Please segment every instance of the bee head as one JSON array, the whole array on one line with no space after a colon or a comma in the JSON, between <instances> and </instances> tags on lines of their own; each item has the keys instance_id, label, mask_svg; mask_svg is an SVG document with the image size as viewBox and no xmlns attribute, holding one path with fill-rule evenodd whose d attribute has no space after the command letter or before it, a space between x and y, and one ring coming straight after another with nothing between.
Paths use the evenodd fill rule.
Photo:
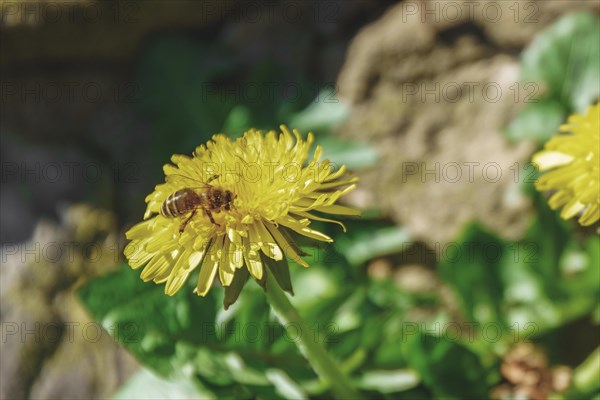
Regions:
<instances>
[{"instance_id":1,"label":"bee head","mask_svg":"<svg viewBox=\"0 0 600 400\"><path fill-rule=\"evenodd\" d=\"M231 208L232 203L236 196L234 196L232 192L227 190L226 192L225 190L225 205L224 207L226 210L230 210Z\"/></svg>"}]
</instances>

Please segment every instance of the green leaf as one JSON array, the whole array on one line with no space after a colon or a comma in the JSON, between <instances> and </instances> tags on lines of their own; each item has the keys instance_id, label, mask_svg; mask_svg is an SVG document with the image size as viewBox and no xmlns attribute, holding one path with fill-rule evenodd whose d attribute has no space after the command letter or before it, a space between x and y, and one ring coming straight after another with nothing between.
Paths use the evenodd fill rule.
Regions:
<instances>
[{"instance_id":1,"label":"green leaf","mask_svg":"<svg viewBox=\"0 0 600 400\"><path fill-rule=\"evenodd\" d=\"M484 323L501 321L503 317L501 307L502 298L504 290L500 268L502 258L497 255L506 254L505 243L476 225L472 225L467 227L458 240L448 245L445 249L438 267L442 278L453 286L459 295L467 318L471 321L478 321Z\"/></svg>"},{"instance_id":2,"label":"green leaf","mask_svg":"<svg viewBox=\"0 0 600 400\"><path fill-rule=\"evenodd\" d=\"M262 289L254 279L250 279L242 291L239 299L225 312L219 312L215 321L224 333L222 342L226 343L226 349L264 351L270 348L273 343L274 339L270 337L267 331L270 324L270 309Z\"/></svg>"},{"instance_id":3,"label":"green leaf","mask_svg":"<svg viewBox=\"0 0 600 400\"><path fill-rule=\"evenodd\" d=\"M439 268L441 277L456 290L466 316L469 321L478 323L482 326L488 323L500 323L507 340L511 330L516 326L523 330L522 335L530 339L565 323L582 317L593 311L600 291L598 252L600 245L596 236L583 243L573 236L570 223L561 219L558 214L549 209L543 196L537 193L532 196L537 212L521 241L507 242L474 225L468 228L451 247L456 247L456 252L443 252Z\"/></svg>"},{"instance_id":4,"label":"green leaf","mask_svg":"<svg viewBox=\"0 0 600 400\"><path fill-rule=\"evenodd\" d=\"M600 237L592 236L583 243L573 240L569 242L559 261L559 269L563 277L558 281L563 294L560 309L564 321L574 320L590 313L593 321L600 313L600 308L597 303L600 296L600 258Z\"/></svg>"},{"instance_id":5,"label":"green leaf","mask_svg":"<svg viewBox=\"0 0 600 400\"><path fill-rule=\"evenodd\" d=\"M90 311L96 320L120 343L127 348L144 364L165 376L175 371L180 361L176 359L176 346L178 342L183 341L199 344L214 344L215 338L201 335L207 324L214 324L216 309L216 300L210 295L202 299L192 293L192 285L190 281L175 295L171 297L164 294L164 286L151 283L144 283L139 278L139 273L124 265L119 270L91 281L78 290L78 294L83 303Z\"/></svg>"},{"instance_id":6,"label":"green leaf","mask_svg":"<svg viewBox=\"0 0 600 400\"><path fill-rule=\"evenodd\" d=\"M78 295L84 304L96 319L101 319L116 307L140 296L144 296L147 292L152 291L153 286L149 284L145 284L140 280L139 273L133 271L128 264L122 264L115 272L95 279L85 285L78 290Z\"/></svg>"},{"instance_id":7,"label":"green leaf","mask_svg":"<svg viewBox=\"0 0 600 400\"><path fill-rule=\"evenodd\" d=\"M373 147L366 143L362 143L333 136L320 136L316 138L316 144L323 146L323 158L329 159L333 163L338 166L345 165L351 169L361 169L374 166L379 160L380 156L379 152Z\"/></svg>"},{"instance_id":8,"label":"green leaf","mask_svg":"<svg viewBox=\"0 0 600 400\"><path fill-rule=\"evenodd\" d=\"M418 334L410 337L402 343L408 364L421 378L424 384L439 397L462 399L480 399L487 398L489 390L486 380L487 373L476 354L460 344L452 342L442 337L437 337L424 334Z\"/></svg>"},{"instance_id":9,"label":"green leaf","mask_svg":"<svg viewBox=\"0 0 600 400\"><path fill-rule=\"evenodd\" d=\"M308 107L301 112L297 114L289 121L289 125L302 131L317 131L322 130L327 131L344 121L349 114L349 109L348 105L336 97L334 89L330 88L323 88Z\"/></svg>"},{"instance_id":10,"label":"green leaf","mask_svg":"<svg viewBox=\"0 0 600 400\"><path fill-rule=\"evenodd\" d=\"M547 85L549 96L561 102L569 113L576 111L581 113L600 96L600 20L594 14L581 12L567 15L560 19L545 31L539 34L523 54L522 67L522 77L524 82L537 82Z\"/></svg>"},{"instance_id":11,"label":"green leaf","mask_svg":"<svg viewBox=\"0 0 600 400\"><path fill-rule=\"evenodd\" d=\"M531 243L529 254L521 254L522 261L525 261L534 270L538 273L549 297L554 298L560 294L560 290L558 286L560 277L559 260L570 239L570 231L566 222L559 217L559 215L548 207L544 198L540 193L534 194L534 201L536 205L537 213L526 233L524 241L525 245Z\"/></svg>"},{"instance_id":12,"label":"green leaf","mask_svg":"<svg viewBox=\"0 0 600 400\"><path fill-rule=\"evenodd\" d=\"M564 16L543 32L537 35L535 39L522 54L521 77L524 90L528 87L536 89L535 93L527 93L533 95L541 94L542 98L528 98L529 103L517 116L504 132L510 140L532 139L542 143L554 135L566 116L574 112L582 112L600 98L600 20L593 14L582 12Z\"/></svg>"},{"instance_id":13,"label":"green leaf","mask_svg":"<svg viewBox=\"0 0 600 400\"><path fill-rule=\"evenodd\" d=\"M511 122L506 129L505 134L510 140L517 141L526 138L533 139L539 142L545 142L556 133L561 123L565 120L566 114L564 106L556 100L552 99L545 99L535 103L529 103Z\"/></svg>"},{"instance_id":14,"label":"green leaf","mask_svg":"<svg viewBox=\"0 0 600 400\"><path fill-rule=\"evenodd\" d=\"M389 227L379 227L374 230L365 230L355 235L347 235L339 238L337 247L342 254L344 254L349 263L354 266L358 266L367 261L376 257L404 251L411 243L409 234L404 228L395 226Z\"/></svg>"},{"instance_id":15,"label":"green leaf","mask_svg":"<svg viewBox=\"0 0 600 400\"><path fill-rule=\"evenodd\" d=\"M543 298L531 299L528 305L530 313L533 311L539 314L530 314L529 321L535 321L541 330L555 327L585 315L593 310L595 303L594 299L600 294L600 282L598 278L600 271L600 264L594 261L598 256L595 248L598 238L592 236L585 244L573 236L572 223L561 219L559 214L549 208L543 196L538 193L533 197L538 212L524 238L522 249L527 251L520 254L519 267L530 271L534 274L543 293Z\"/></svg>"}]
</instances>

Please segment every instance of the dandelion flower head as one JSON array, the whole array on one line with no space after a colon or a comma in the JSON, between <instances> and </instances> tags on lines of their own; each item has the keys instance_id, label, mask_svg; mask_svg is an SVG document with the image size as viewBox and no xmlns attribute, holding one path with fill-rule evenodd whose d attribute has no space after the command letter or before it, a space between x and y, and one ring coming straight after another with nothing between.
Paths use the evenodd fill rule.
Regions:
<instances>
[{"instance_id":1,"label":"dandelion flower head","mask_svg":"<svg viewBox=\"0 0 600 400\"><path fill-rule=\"evenodd\" d=\"M534 155L533 161L541 172L549 171L540 177L536 184L536 188L541 191L551 190L555 191L549 199L549 205L553 210L562 207L561 218L568 219L580 214L579 223L585 226L593 224L600 219L600 103L589 107L584 115L574 114L569 117L567 122L558 129L565 134L558 134L548 141L543 150Z\"/></svg>"},{"instance_id":2,"label":"dandelion flower head","mask_svg":"<svg viewBox=\"0 0 600 400\"><path fill-rule=\"evenodd\" d=\"M200 267L195 293L202 296L207 294L217 275L222 285L228 288L235 280L242 279L241 287L249 276L260 282L268 270L266 266L288 258L303 266L308 266L292 237L292 232L318 241L332 242L331 237L310 227L312 220L340 223L323 215L359 215L357 210L336 203L341 196L355 188L356 178L348 178L344 166L337 168L327 160L321 161L322 148L317 145L311 161L308 154L315 138L310 132L304 141L297 130L289 131L287 127L281 125L281 132L270 131L265 134L256 130L249 130L240 138L233 140L222 134L214 135L209 142L196 148L192 156L174 155L171 159L172 163L164 166L165 182L156 186L154 191L146 197L147 206L144 221L131 228L126 235L131 241L124 250L132 269L142 268L141 279L165 284L165 293L172 296L181 288L193 270ZM200 194L210 188L233 193L230 206L211 211L214 224L201 206L181 231L183 222L192 215L166 216L160 209L171 194L184 189L191 189Z\"/></svg>"}]
</instances>

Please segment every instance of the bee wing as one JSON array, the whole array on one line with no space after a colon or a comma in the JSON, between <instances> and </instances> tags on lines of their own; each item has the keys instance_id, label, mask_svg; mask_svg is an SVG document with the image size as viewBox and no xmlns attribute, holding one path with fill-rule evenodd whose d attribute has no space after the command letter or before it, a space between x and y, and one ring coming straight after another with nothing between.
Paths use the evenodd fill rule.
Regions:
<instances>
[{"instance_id":1,"label":"bee wing","mask_svg":"<svg viewBox=\"0 0 600 400\"><path fill-rule=\"evenodd\" d=\"M172 180L171 176L172 177L178 177L178 179L183 179L190 188L202 188L204 189L212 187L212 185L198 181L198 180L185 175L177 174L171 174L166 177L166 182L170 183Z\"/></svg>"}]
</instances>

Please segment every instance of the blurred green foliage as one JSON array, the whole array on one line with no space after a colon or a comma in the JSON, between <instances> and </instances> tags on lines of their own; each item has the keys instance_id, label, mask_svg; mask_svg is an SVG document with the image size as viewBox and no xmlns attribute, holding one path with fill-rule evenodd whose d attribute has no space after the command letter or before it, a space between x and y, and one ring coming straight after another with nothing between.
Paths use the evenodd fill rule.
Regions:
<instances>
[{"instance_id":1,"label":"blurred green foliage","mask_svg":"<svg viewBox=\"0 0 600 400\"><path fill-rule=\"evenodd\" d=\"M385 256L398 261L414 245L405 230L382 220L375 212L366 212L362 219L345 221L350 231L343 235L339 226L316 225L336 241L319 249L304 247L311 268L305 269L290 261L291 279L294 285L293 303L312 327L311 332L297 332L323 342L365 397L404 399L427 398L462 399L487 397L490 389L501 381L499 366L506 351L519 342L533 341L549 352L552 361L566 363L560 343L577 342L579 333L568 326L582 320L598 329L600 286L600 238L575 232L574 223L562 221L530 186L526 187L537 211L523 239L512 243L472 223L455 241L444 248L435 265L440 281L432 291L404 291L389 277L379 280L368 275L366 266L371 260ZM145 366L116 394L114 398L139 398L150 392L153 398L331 398L330 389L320 382L296 347L295 339L283 330L272 313L259 286L252 281L244 288L238 301L226 311L222 309L224 290L215 286L204 299L192 294L195 276L173 297L165 296L163 286L140 281L138 272L124 265L118 271L92 281L79 290L79 297L98 321ZM238 102L224 99L218 91L205 91L207 85L228 85L227 77L239 67L238 62L222 50L176 38L164 39L148 48L139 73L149 89L144 105L151 119L157 160L167 160L171 153L180 153L208 140L211 133L223 130L238 135L250 126L272 128L283 122L304 131L314 130L328 157L354 168L367 168L377 162L377 151L362 144L344 141L328 134L348 113L343 103L331 98L331 89L323 88L317 100L305 97L290 105L284 101ZM546 83L550 89L545 98L525 109L508 130L510 138L542 140L553 133L568 111L581 109L596 96L597 81L588 69L594 67L598 49L590 48L598 28L597 17L577 14L563 18L535 41L523 56L523 78ZM575 370L580 383L566 395L586 399L599 395L593 359ZM266 62L239 78L241 83L291 79L290 72ZM585 342L569 362L579 364L598 343ZM457 307L450 306L446 287ZM581 50L574 49L573 42L582 43ZM310 82L296 76L295 82Z\"/></svg>"},{"instance_id":2,"label":"blurred green foliage","mask_svg":"<svg viewBox=\"0 0 600 400\"><path fill-rule=\"evenodd\" d=\"M527 94L524 100L527 104L521 112L506 129L506 136L512 140L534 139L541 144L554 135L566 116L574 112L581 112L600 98L600 21L597 16L587 13L573 13L562 18L545 31L538 35L522 55L521 72L522 90Z\"/></svg>"}]
</instances>

